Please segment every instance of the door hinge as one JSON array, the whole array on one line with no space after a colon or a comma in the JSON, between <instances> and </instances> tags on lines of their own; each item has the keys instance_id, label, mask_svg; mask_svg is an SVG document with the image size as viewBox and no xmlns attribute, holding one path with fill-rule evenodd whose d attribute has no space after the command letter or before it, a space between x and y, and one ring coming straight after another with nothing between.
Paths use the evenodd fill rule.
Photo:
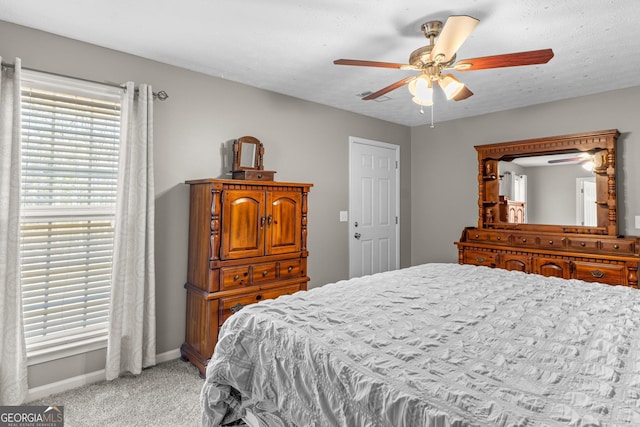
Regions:
<instances>
[{"instance_id":1,"label":"door hinge","mask_svg":"<svg viewBox=\"0 0 640 427\"><path fill-rule=\"evenodd\" d=\"M398 224L398 216L396 216L395 219L395 223Z\"/></svg>"},{"instance_id":2,"label":"door hinge","mask_svg":"<svg viewBox=\"0 0 640 427\"><path fill-rule=\"evenodd\" d=\"M396 159L395 164L395 168L398 169L399 163Z\"/></svg>"}]
</instances>

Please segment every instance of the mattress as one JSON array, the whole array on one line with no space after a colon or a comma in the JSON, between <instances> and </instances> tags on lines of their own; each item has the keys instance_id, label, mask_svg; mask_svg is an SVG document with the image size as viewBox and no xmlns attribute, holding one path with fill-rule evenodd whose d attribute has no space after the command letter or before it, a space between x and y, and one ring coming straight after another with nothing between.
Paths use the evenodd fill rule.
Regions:
<instances>
[{"instance_id":1,"label":"mattress","mask_svg":"<svg viewBox=\"0 0 640 427\"><path fill-rule=\"evenodd\" d=\"M459 264L429 264L343 281L249 306L230 317L221 330L215 352L208 366L201 396L203 426L243 424L266 426L542 426L551 425L591 426L640 425L640 291L633 289Z\"/></svg>"}]
</instances>

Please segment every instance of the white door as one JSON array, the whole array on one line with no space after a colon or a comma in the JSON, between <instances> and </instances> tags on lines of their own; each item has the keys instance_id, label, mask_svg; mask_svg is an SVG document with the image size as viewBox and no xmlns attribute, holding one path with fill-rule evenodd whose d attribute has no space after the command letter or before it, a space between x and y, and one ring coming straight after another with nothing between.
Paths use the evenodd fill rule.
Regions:
<instances>
[{"instance_id":1,"label":"white door","mask_svg":"<svg viewBox=\"0 0 640 427\"><path fill-rule=\"evenodd\" d=\"M597 226L596 199L596 188L595 177L590 177L588 178L577 178L577 204L576 208L577 216L577 225L592 226Z\"/></svg>"},{"instance_id":2,"label":"white door","mask_svg":"<svg viewBox=\"0 0 640 427\"><path fill-rule=\"evenodd\" d=\"M350 278L397 269L399 264L399 146L386 143L350 137L349 238L349 252Z\"/></svg>"}]
</instances>

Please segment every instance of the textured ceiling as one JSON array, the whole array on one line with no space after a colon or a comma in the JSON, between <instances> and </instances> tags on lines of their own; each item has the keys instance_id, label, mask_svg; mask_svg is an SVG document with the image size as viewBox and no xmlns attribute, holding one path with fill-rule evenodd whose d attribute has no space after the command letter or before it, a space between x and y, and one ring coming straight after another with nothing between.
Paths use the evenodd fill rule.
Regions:
<instances>
[{"instance_id":1,"label":"textured ceiling","mask_svg":"<svg viewBox=\"0 0 640 427\"><path fill-rule=\"evenodd\" d=\"M429 20L445 20L450 15L469 15L479 19L480 23L458 51L458 59L550 48L556 53L549 64L453 73L476 94L463 102L447 101L436 89L434 117L437 122L640 85L640 32L637 21L640 16L640 0L450 0L439 2L404 0L319 0L315 1L265 0L66 0L47 1L27 0L0 0L0 19L260 88L408 126L416 126L431 123L431 110L426 106L422 115L405 87L388 93L385 101L362 101L358 94L375 91L416 72L393 69L333 65L332 60L342 58L407 63L410 52L428 43L420 31L421 24Z\"/></svg>"}]
</instances>

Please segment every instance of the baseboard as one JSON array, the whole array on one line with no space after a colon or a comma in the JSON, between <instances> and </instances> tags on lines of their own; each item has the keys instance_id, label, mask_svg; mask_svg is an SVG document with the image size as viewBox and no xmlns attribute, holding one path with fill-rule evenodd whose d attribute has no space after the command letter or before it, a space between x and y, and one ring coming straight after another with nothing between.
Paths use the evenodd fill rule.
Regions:
<instances>
[{"instance_id":1,"label":"baseboard","mask_svg":"<svg viewBox=\"0 0 640 427\"><path fill-rule=\"evenodd\" d=\"M156 357L156 363L161 363L177 359L181 357L181 353L179 348L176 348L176 349L165 352L161 354L157 354Z\"/></svg>"},{"instance_id":2,"label":"baseboard","mask_svg":"<svg viewBox=\"0 0 640 427\"><path fill-rule=\"evenodd\" d=\"M106 380L106 374L104 369L97 371L70 378L30 389L28 391L26 402L37 400L48 396L66 391L86 385L104 381ZM175 349L156 355L156 363L162 363L176 359L181 356L180 349Z\"/></svg>"}]
</instances>

